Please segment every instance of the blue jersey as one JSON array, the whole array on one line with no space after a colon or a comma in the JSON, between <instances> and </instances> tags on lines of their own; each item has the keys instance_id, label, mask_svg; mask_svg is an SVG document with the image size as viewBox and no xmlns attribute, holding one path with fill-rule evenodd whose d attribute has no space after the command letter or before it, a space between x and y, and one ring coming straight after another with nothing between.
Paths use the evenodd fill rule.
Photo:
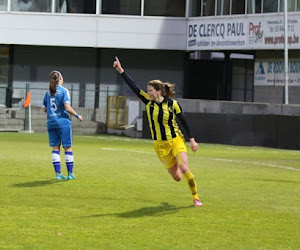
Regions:
<instances>
[{"instance_id":1,"label":"blue jersey","mask_svg":"<svg viewBox=\"0 0 300 250\"><path fill-rule=\"evenodd\" d=\"M71 122L69 114L65 109L64 104L70 104L70 98L69 91L65 88L59 85L57 85L56 90L55 96L51 96L49 89L46 93L44 98L43 105L46 108L47 112L47 125L48 129L51 128L59 128L66 127L71 125Z\"/></svg>"}]
</instances>

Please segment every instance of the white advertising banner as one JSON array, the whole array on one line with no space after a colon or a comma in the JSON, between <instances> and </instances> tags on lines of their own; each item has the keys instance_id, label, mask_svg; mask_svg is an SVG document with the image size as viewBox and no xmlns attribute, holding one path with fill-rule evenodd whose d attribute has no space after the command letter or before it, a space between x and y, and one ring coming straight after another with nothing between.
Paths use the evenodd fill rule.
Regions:
<instances>
[{"instance_id":1,"label":"white advertising banner","mask_svg":"<svg viewBox=\"0 0 300 250\"><path fill-rule=\"evenodd\" d=\"M285 69L284 59L256 59L255 62L254 81L254 85L259 86L285 86L285 75L284 77ZM289 86L300 86L300 59L289 59L288 70Z\"/></svg>"},{"instance_id":2,"label":"white advertising banner","mask_svg":"<svg viewBox=\"0 0 300 250\"><path fill-rule=\"evenodd\" d=\"M187 34L187 50L236 50L245 49L249 50L254 49L284 49L284 16L283 15L274 15L249 17L229 18L211 18L191 19L188 21ZM288 43L289 49L300 49L300 40L299 36L300 26L300 15L292 14L288 16Z\"/></svg>"}]
</instances>

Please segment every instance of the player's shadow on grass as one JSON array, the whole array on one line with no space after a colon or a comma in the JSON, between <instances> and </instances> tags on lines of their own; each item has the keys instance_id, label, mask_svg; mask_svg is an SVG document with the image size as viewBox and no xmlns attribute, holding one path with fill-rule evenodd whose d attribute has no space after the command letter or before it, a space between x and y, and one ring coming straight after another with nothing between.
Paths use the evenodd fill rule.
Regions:
<instances>
[{"instance_id":1,"label":"player's shadow on grass","mask_svg":"<svg viewBox=\"0 0 300 250\"><path fill-rule=\"evenodd\" d=\"M268 179L264 179L252 178L248 178L248 179L257 181L266 182L271 182L286 183L300 183L299 181L284 180Z\"/></svg>"},{"instance_id":2,"label":"player's shadow on grass","mask_svg":"<svg viewBox=\"0 0 300 250\"><path fill-rule=\"evenodd\" d=\"M60 183L64 181L60 181L53 179L49 179L51 180L35 181L31 182L17 183L12 185L12 187L36 187L50 185Z\"/></svg>"},{"instance_id":3,"label":"player's shadow on grass","mask_svg":"<svg viewBox=\"0 0 300 250\"><path fill-rule=\"evenodd\" d=\"M182 207L177 207L173 205L171 205L167 203L163 203L159 206L149 207L145 207L135 210L122 213L104 214L98 214L92 215L89 217L94 217L111 216L115 216L123 218L136 218L150 216L161 216L178 212L179 210L186 209L194 207L193 205Z\"/></svg>"}]
</instances>

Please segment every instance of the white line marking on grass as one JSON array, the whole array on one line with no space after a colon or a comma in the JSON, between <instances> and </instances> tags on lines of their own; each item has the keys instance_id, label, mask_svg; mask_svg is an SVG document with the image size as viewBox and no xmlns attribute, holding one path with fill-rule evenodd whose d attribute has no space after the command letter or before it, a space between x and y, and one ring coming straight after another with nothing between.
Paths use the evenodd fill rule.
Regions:
<instances>
[{"instance_id":1,"label":"white line marking on grass","mask_svg":"<svg viewBox=\"0 0 300 250\"><path fill-rule=\"evenodd\" d=\"M154 155L154 153L146 151L138 150L123 149L117 148L101 148L102 150L115 151L124 151L132 153L132 152L135 153L149 154Z\"/></svg>"},{"instance_id":2,"label":"white line marking on grass","mask_svg":"<svg viewBox=\"0 0 300 250\"><path fill-rule=\"evenodd\" d=\"M272 164L257 162L251 162L236 160L227 159L217 158L209 158L201 157L199 158L203 158L216 161L230 162L239 163L251 164L255 165L271 167L276 168L284 169L289 170L300 171L300 169L295 168L286 166Z\"/></svg>"},{"instance_id":3,"label":"white line marking on grass","mask_svg":"<svg viewBox=\"0 0 300 250\"><path fill-rule=\"evenodd\" d=\"M98 139L107 140L124 141L134 142L136 141L140 142L151 143L153 144L153 141L149 139L137 138L120 137L115 136L111 135L112 136L107 135L109 136L84 136L84 138Z\"/></svg>"},{"instance_id":4,"label":"white line marking on grass","mask_svg":"<svg viewBox=\"0 0 300 250\"><path fill-rule=\"evenodd\" d=\"M198 156L192 156L194 157L211 160L218 161L228 162L239 163L239 164L242 163L255 165L268 167L277 168L288 170L300 171L300 169L295 168L286 166L272 164L257 162L249 162L245 161L228 159L218 158L209 158ZM156 153L152 153L147 151L138 150L122 149L122 151L138 153L146 154L150 154L154 155ZM118 148L100 148L103 150L116 151L120 151L120 149Z\"/></svg>"}]
</instances>

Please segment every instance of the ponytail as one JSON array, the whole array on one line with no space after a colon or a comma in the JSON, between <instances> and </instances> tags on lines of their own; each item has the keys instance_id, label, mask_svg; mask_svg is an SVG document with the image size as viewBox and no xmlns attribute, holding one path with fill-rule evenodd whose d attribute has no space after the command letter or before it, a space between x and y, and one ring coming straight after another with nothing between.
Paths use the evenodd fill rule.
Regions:
<instances>
[{"instance_id":1,"label":"ponytail","mask_svg":"<svg viewBox=\"0 0 300 250\"><path fill-rule=\"evenodd\" d=\"M50 80L49 87L50 95L53 96L55 95L56 91L56 87L59 81L60 76L61 78L61 73L58 71L52 71L50 74Z\"/></svg>"},{"instance_id":2,"label":"ponytail","mask_svg":"<svg viewBox=\"0 0 300 250\"><path fill-rule=\"evenodd\" d=\"M168 98L172 98L174 96L175 92L174 93L175 84L169 83L170 82L165 82L164 84L163 82L164 90L163 96L167 97Z\"/></svg>"}]
</instances>

